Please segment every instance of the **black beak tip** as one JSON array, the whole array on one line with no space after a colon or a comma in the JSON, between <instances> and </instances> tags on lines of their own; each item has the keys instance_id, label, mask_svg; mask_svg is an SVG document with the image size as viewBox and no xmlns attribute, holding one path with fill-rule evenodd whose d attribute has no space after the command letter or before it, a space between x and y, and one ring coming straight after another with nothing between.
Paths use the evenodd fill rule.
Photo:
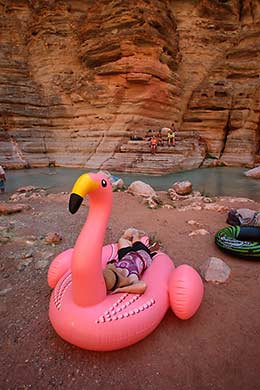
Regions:
<instances>
[{"instance_id":1,"label":"black beak tip","mask_svg":"<svg viewBox=\"0 0 260 390\"><path fill-rule=\"evenodd\" d=\"M69 203L69 211L73 214L75 214L78 210L83 200L83 198L81 196L74 193L73 192L70 196Z\"/></svg>"}]
</instances>

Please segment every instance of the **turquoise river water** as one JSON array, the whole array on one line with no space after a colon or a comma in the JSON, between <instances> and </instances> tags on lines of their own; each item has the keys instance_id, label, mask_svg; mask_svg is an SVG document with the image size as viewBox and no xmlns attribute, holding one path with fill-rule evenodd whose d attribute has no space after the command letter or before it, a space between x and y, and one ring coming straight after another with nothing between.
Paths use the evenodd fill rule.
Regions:
<instances>
[{"instance_id":1,"label":"turquoise river water","mask_svg":"<svg viewBox=\"0 0 260 390\"><path fill-rule=\"evenodd\" d=\"M188 171L157 176L138 174L119 173L111 172L112 174L122 178L126 186L136 180L140 180L151 185L156 190L166 191L177 181L189 180L192 184L194 190L197 190L206 195L213 196L223 196L246 197L260 202L260 180L250 178L244 175L247 169L243 168L218 167L216 168L204 168ZM52 192L68 191L69 192L78 176L87 171L83 169L69 168L32 168L34 169L8 170L6 173L7 177L6 188L7 193L12 193L19 187L31 185L47 189Z\"/></svg>"}]
</instances>

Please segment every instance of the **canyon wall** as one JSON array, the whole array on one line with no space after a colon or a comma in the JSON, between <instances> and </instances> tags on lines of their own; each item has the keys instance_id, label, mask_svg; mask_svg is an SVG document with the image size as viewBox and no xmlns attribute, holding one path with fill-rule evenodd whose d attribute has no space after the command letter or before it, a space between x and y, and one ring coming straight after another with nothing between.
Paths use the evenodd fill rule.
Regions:
<instances>
[{"instance_id":1,"label":"canyon wall","mask_svg":"<svg viewBox=\"0 0 260 390\"><path fill-rule=\"evenodd\" d=\"M220 164L252 167L259 163L260 127L259 123L260 109L260 4L258 0L133 0L129 2L118 0L81 1L77 0L48 1L42 0L0 0L0 163L8 168L55 165L60 166L78 166L90 169L106 169L117 171L160 173ZM133 141L129 138L134 134L144 138L147 130L170 126L174 121L178 127L176 148L160 147L156 156L151 155L147 141Z\"/></svg>"}]
</instances>

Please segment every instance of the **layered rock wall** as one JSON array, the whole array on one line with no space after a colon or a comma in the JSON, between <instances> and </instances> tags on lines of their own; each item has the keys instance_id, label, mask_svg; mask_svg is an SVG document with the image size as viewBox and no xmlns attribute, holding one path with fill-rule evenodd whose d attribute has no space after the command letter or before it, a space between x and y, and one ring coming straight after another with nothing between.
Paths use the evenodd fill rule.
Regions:
<instances>
[{"instance_id":1,"label":"layered rock wall","mask_svg":"<svg viewBox=\"0 0 260 390\"><path fill-rule=\"evenodd\" d=\"M80 166L90 168L160 173L218 163L253 166L259 157L259 98L260 6L257 0L203 1L134 0L129 3L122 0L78 1L13 0L7 1L1 0L0 8L0 163L6 167L45 166L51 164L67 166ZM175 148L160 147L156 156L151 156L146 142L132 142L129 137L134 133L143 137L147 130L170 126L174 121L179 129Z\"/></svg>"},{"instance_id":2,"label":"layered rock wall","mask_svg":"<svg viewBox=\"0 0 260 390\"><path fill-rule=\"evenodd\" d=\"M192 91L183 116L182 129L187 130L192 129L198 131L201 137L206 141L208 154L217 158L226 165L254 165L259 157L259 148L260 130L259 121L260 103L259 99L260 89L260 3L256 1L226 1L214 8L214 2L210 5L205 2L201 2L198 14L211 19L211 24L206 24L209 32L205 47L211 48L213 58L206 60L208 70ZM204 61L203 55L200 60Z\"/></svg>"}]
</instances>

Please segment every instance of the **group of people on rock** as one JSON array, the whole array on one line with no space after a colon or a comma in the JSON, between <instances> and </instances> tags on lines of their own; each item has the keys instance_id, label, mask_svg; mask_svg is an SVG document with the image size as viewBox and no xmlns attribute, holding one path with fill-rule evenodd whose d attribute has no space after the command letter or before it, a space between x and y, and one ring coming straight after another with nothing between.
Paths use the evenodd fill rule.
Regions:
<instances>
[{"instance_id":1,"label":"group of people on rock","mask_svg":"<svg viewBox=\"0 0 260 390\"><path fill-rule=\"evenodd\" d=\"M148 140L150 144L151 153L154 154L157 152L157 147L160 146L164 146L164 143L163 134L167 133L167 144L170 148L170 146L175 146L175 134L177 130L175 125L173 122L171 128L167 128L165 127L161 129L156 133L155 134L153 130L148 130L147 135Z\"/></svg>"}]
</instances>

